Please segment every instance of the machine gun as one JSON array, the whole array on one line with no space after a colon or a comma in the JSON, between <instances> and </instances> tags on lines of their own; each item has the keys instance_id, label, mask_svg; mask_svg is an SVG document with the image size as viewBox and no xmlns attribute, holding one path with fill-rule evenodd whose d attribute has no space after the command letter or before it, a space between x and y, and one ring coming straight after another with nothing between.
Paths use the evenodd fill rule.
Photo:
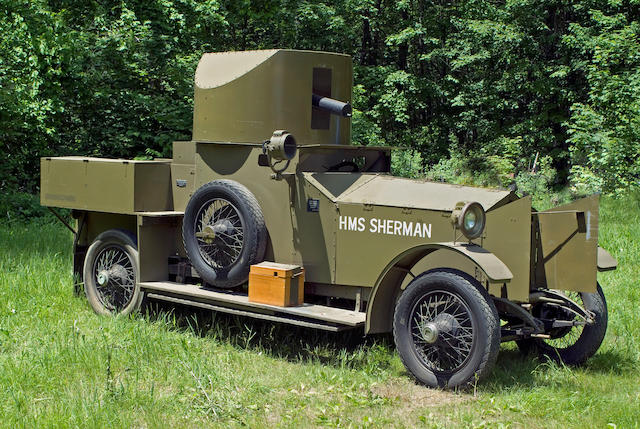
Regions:
<instances>
[{"instance_id":1,"label":"machine gun","mask_svg":"<svg viewBox=\"0 0 640 429\"><path fill-rule=\"evenodd\" d=\"M312 105L317 108L324 110L336 115L344 117L352 117L352 108L350 104L346 103L327 97L316 94L312 94Z\"/></svg>"}]
</instances>

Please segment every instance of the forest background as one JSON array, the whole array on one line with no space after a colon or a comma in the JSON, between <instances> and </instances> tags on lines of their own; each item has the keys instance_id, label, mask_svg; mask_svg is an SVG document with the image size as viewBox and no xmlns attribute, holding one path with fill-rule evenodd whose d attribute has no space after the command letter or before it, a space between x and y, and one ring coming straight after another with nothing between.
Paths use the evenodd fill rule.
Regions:
<instances>
[{"instance_id":1,"label":"forest background","mask_svg":"<svg viewBox=\"0 0 640 429\"><path fill-rule=\"evenodd\" d=\"M5 204L26 212L24 201L39 190L39 157L76 154L113 157L170 156L171 141L191 138L193 82L195 68L202 52L275 48L311 49L349 53L354 60L353 139L356 144L404 146L410 149L394 155L393 166L395 174L461 183L507 186L515 182L521 192L571 197L592 192L622 194L640 185L640 0L396 0L336 0L314 1L288 0L123 0L119 1L55 0L0 0L0 190ZM13 208L0 207L2 214Z\"/></svg>"}]
</instances>

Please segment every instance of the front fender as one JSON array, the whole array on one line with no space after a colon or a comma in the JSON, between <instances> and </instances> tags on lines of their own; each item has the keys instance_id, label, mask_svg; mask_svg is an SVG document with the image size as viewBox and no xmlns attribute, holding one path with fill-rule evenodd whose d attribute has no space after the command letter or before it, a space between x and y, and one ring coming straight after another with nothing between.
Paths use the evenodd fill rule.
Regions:
<instances>
[{"instance_id":1,"label":"front fender","mask_svg":"<svg viewBox=\"0 0 640 429\"><path fill-rule=\"evenodd\" d=\"M618 262L610 253L601 247L597 247L597 267L598 271L605 271L616 270Z\"/></svg>"},{"instance_id":2,"label":"front fender","mask_svg":"<svg viewBox=\"0 0 640 429\"><path fill-rule=\"evenodd\" d=\"M476 266L482 270L491 282L504 283L508 282L514 277L507 266L497 256L485 249L475 244L445 242L441 243L433 243L417 246L405 251L393 259L385 268L374 285L367 308L366 333L390 332L396 298L399 294L402 281L416 263L429 254L437 250L446 249L462 255L471 260Z\"/></svg>"}]
</instances>

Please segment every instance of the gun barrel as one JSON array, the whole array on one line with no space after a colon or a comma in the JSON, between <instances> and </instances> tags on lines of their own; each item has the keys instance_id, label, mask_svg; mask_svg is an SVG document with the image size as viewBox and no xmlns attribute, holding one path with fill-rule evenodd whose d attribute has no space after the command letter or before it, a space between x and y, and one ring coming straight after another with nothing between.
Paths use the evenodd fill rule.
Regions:
<instances>
[{"instance_id":1,"label":"gun barrel","mask_svg":"<svg viewBox=\"0 0 640 429\"><path fill-rule=\"evenodd\" d=\"M333 114L345 117L352 117L352 108L350 104L339 101L331 98L313 94L312 97L312 105L323 110L328 111Z\"/></svg>"}]
</instances>

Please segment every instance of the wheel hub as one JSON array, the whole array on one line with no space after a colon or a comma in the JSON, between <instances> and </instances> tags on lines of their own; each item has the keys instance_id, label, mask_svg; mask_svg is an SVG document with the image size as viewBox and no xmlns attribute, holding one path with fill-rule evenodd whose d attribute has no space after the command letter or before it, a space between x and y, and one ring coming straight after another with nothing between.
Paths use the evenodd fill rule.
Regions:
<instances>
[{"instance_id":1,"label":"wheel hub","mask_svg":"<svg viewBox=\"0 0 640 429\"><path fill-rule=\"evenodd\" d=\"M107 270L103 270L99 272L97 276L97 282L100 286L104 286L108 284L109 280L109 275Z\"/></svg>"},{"instance_id":2,"label":"wheel hub","mask_svg":"<svg viewBox=\"0 0 640 429\"><path fill-rule=\"evenodd\" d=\"M437 341L439 333L437 325L434 323L428 323L423 325L420 330L423 338L428 344L433 344Z\"/></svg>"},{"instance_id":3,"label":"wheel hub","mask_svg":"<svg viewBox=\"0 0 640 429\"><path fill-rule=\"evenodd\" d=\"M425 342L432 344L436 343L442 334L445 333L455 336L460 325L459 324L455 317L448 313L441 313L431 322L425 323L420 326L420 332Z\"/></svg>"},{"instance_id":4,"label":"wheel hub","mask_svg":"<svg viewBox=\"0 0 640 429\"><path fill-rule=\"evenodd\" d=\"M214 233L230 235L231 234L235 231L235 229L233 225L228 219L224 219L215 223L212 228L214 232Z\"/></svg>"},{"instance_id":5,"label":"wheel hub","mask_svg":"<svg viewBox=\"0 0 640 429\"><path fill-rule=\"evenodd\" d=\"M436 317L434 321L437 327L439 332L444 332L449 333L456 336L457 330L460 326L459 322L458 322L454 316L449 313L441 313Z\"/></svg>"},{"instance_id":6,"label":"wheel hub","mask_svg":"<svg viewBox=\"0 0 640 429\"><path fill-rule=\"evenodd\" d=\"M227 219L223 220L219 221L212 225L207 225L203 228L201 232L196 233L196 236L201 239L208 244L212 244L217 236L221 234L227 236L232 235L235 231L233 224Z\"/></svg>"},{"instance_id":7,"label":"wheel hub","mask_svg":"<svg viewBox=\"0 0 640 429\"><path fill-rule=\"evenodd\" d=\"M102 270L98 273L97 278L97 282L99 286L103 287L107 285L110 281L116 278L122 279L126 279L127 275L126 268L119 264L115 264L108 269Z\"/></svg>"}]
</instances>

